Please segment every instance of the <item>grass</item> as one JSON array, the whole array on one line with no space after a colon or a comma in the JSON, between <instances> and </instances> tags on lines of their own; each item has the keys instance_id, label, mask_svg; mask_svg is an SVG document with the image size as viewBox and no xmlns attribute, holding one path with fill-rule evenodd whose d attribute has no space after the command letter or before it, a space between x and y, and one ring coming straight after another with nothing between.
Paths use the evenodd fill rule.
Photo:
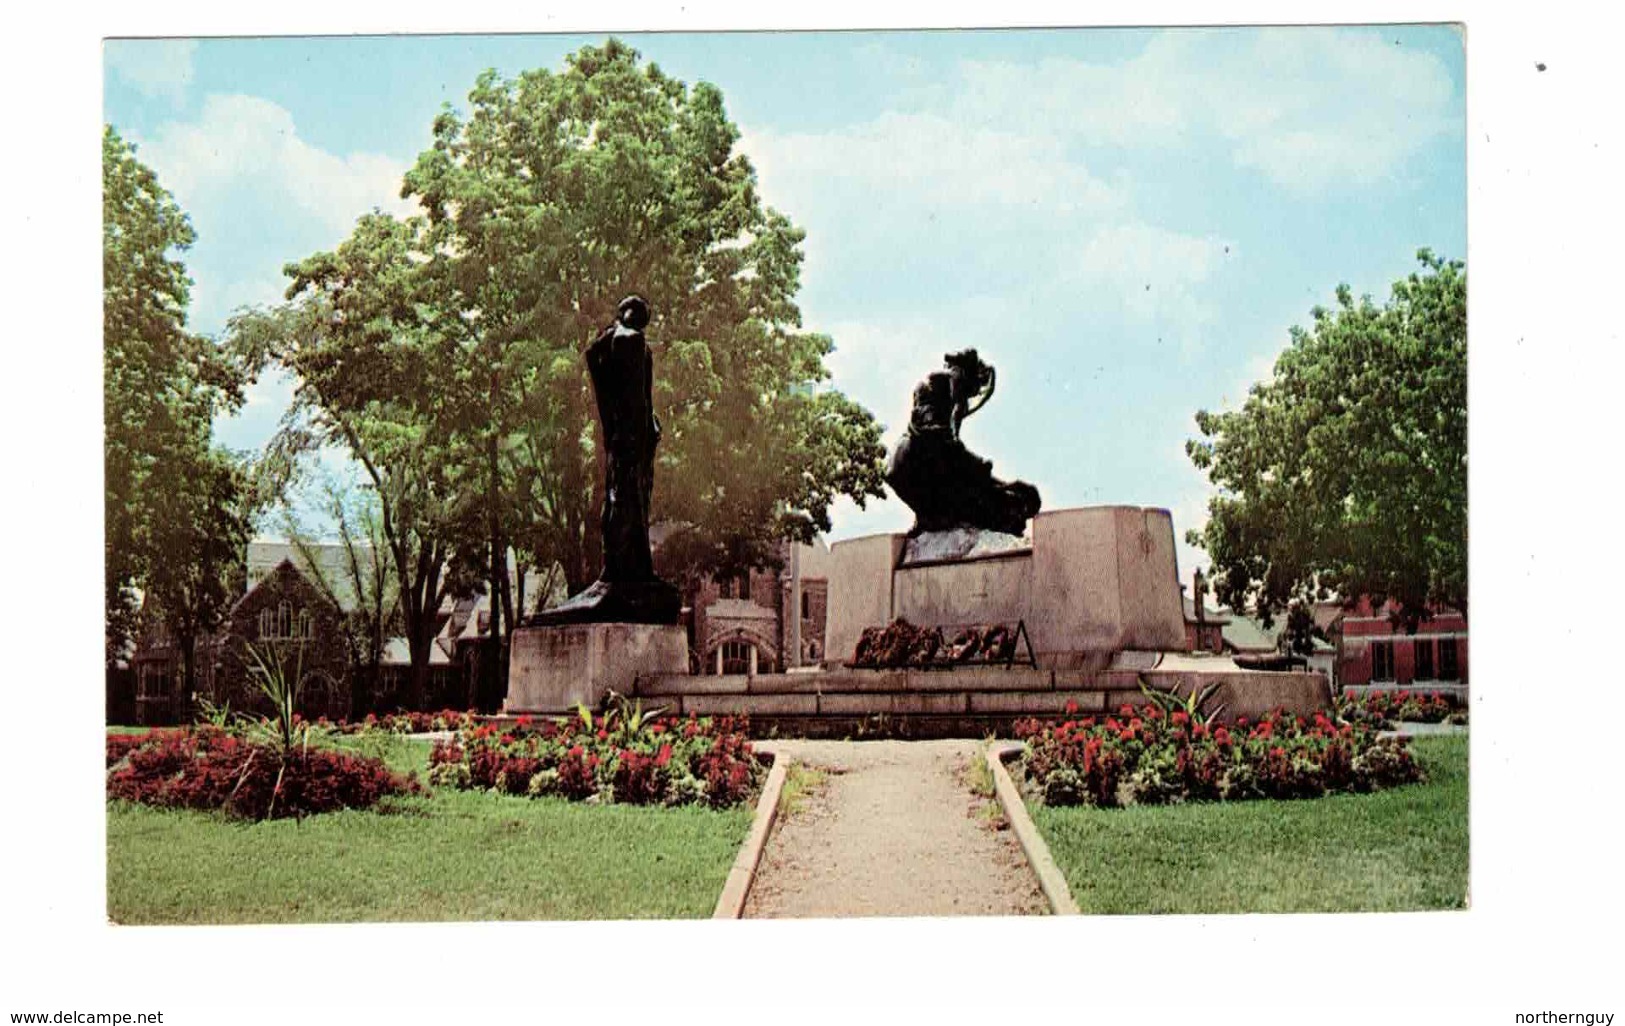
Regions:
<instances>
[{"instance_id":1,"label":"grass","mask_svg":"<svg viewBox=\"0 0 1625 1026\"><path fill-rule=\"evenodd\" d=\"M209 814L114 803L108 805L108 913L115 922L132 924L678 918L709 916L752 819L750 805L728 810L603 806L441 789L431 797L392 800L385 811L348 811L295 820L245 824ZM427 768L427 742L380 738L380 754L398 770Z\"/></svg>"},{"instance_id":2,"label":"grass","mask_svg":"<svg viewBox=\"0 0 1625 1026\"><path fill-rule=\"evenodd\" d=\"M1305 801L1259 801L1116 809L1031 807L1033 818L1083 912L1117 914L1392 911L1465 908L1468 883L1468 744L1465 735L1414 739L1414 751L1428 775L1428 782L1367 795L1341 795Z\"/></svg>"},{"instance_id":3,"label":"grass","mask_svg":"<svg viewBox=\"0 0 1625 1026\"><path fill-rule=\"evenodd\" d=\"M988 744L984 742L974 753L965 769L963 776L964 782L974 794L985 799L992 799L997 791L992 771L987 764Z\"/></svg>"},{"instance_id":4,"label":"grass","mask_svg":"<svg viewBox=\"0 0 1625 1026\"><path fill-rule=\"evenodd\" d=\"M783 815L792 815L798 813L804 806L809 796L821 790L827 782L827 773L823 770L798 763L791 763L786 773L784 784L780 792L778 812Z\"/></svg>"}]
</instances>

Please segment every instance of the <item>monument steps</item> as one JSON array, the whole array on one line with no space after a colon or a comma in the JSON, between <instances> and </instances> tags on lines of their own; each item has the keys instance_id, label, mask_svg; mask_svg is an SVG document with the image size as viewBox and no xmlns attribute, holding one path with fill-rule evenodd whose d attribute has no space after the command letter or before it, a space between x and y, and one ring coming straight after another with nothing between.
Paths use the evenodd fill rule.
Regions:
<instances>
[{"instance_id":1,"label":"monument steps","mask_svg":"<svg viewBox=\"0 0 1625 1026\"><path fill-rule=\"evenodd\" d=\"M946 670L853 670L765 675L694 676L681 674L640 674L631 692L646 708L677 716L746 715L763 731L812 729L819 736L855 732L880 720L907 736L979 736L1006 729L1016 718L1106 714L1148 702L1140 684L1187 693L1193 688L1220 683L1212 705L1223 705L1222 720L1232 721L1239 716L1256 717L1277 707L1306 716L1329 705L1328 687L1321 675L1305 672L1263 672L1229 668L1115 669L1087 672L1014 667L1010 669L981 667Z\"/></svg>"}]
</instances>

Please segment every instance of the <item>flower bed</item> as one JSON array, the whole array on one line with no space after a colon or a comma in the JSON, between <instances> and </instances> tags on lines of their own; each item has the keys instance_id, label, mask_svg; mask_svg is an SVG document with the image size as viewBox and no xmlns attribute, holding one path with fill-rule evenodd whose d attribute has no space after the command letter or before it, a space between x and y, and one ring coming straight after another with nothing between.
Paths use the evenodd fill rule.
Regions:
<instances>
[{"instance_id":1,"label":"flower bed","mask_svg":"<svg viewBox=\"0 0 1625 1026\"><path fill-rule=\"evenodd\" d=\"M220 810L234 816L257 819L299 816L345 808L368 809L385 796L418 793L422 790L415 779L394 774L379 760L321 747L288 750L285 760L274 745L253 741L211 725L107 738L108 797L162 807Z\"/></svg>"},{"instance_id":2,"label":"flower bed","mask_svg":"<svg viewBox=\"0 0 1625 1026\"><path fill-rule=\"evenodd\" d=\"M1361 722L1334 722L1319 712L1309 721L1277 711L1253 723L1240 717L1233 727L1210 726L1181 711L1167 712L1155 704L1138 709L1124 705L1119 716L1044 723L1030 719L1016 723L1016 734L1029 745L1023 763L1028 785L1047 804L1113 806L1207 800L1231 801L1264 798L1308 798L1339 792L1364 792L1420 780L1422 775L1403 738L1381 737L1375 728Z\"/></svg>"},{"instance_id":3,"label":"flower bed","mask_svg":"<svg viewBox=\"0 0 1625 1026\"><path fill-rule=\"evenodd\" d=\"M490 789L510 794L634 804L705 804L719 808L744 802L759 786L764 773L745 735L745 721L727 717L716 719L649 719L620 710L595 717L584 712L573 718L534 721L523 716L509 729L468 723L453 740L436 742L431 754L430 783L461 788Z\"/></svg>"},{"instance_id":4,"label":"flower bed","mask_svg":"<svg viewBox=\"0 0 1625 1026\"><path fill-rule=\"evenodd\" d=\"M1392 729L1397 722L1443 723L1467 723L1466 709L1457 705L1454 700L1435 690L1425 695L1407 690L1372 690L1360 695L1344 691L1335 698L1334 713L1341 719L1383 730Z\"/></svg>"},{"instance_id":5,"label":"flower bed","mask_svg":"<svg viewBox=\"0 0 1625 1026\"><path fill-rule=\"evenodd\" d=\"M399 712L382 715L369 714L359 722L341 721L330 726L345 734L365 733L377 731L400 735L460 730L474 723L477 715L474 711L459 712L448 708L435 712ZM317 722L322 725L328 725L324 719Z\"/></svg>"}]
</instances>

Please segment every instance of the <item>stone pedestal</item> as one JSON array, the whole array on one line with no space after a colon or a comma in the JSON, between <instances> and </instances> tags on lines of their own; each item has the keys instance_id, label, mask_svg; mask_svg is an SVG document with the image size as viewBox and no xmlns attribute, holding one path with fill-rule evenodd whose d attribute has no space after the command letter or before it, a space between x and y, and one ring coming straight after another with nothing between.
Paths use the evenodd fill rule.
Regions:
<instances>
[{"instance_id":1,"label":"stone pedestal","mask_svg":"<svg viewBox=\"0 0 1625 1026\"><path fill-rule=\"evenodd\" d=\"M860 635L865 627L888 624L893 618L893 575L904 550L906 535L899 533L865 536L831 544L828 576L825 663L834 667L851 658Z\"/></svg>"},{"instance_id":2,"label":"stone pedestal","mask_svg":"<svg viewBox=\"0 0 1625 1026\"><path fill-rule=\"evenodd\" d=\"M885 625L899 616L924 627L1025 620L1040 666L1061 671L1103 666L1106 656L1127 650L1176 651L1184 646L1184 626L1171 517L1166 510L1124 506L1101 506L1041 512L1033 518L1031 546L999 534L991 545L982 537L876 535L839 542L831 547L826 663L834 667L851 658L863 628Z\"/></svg>"},{"instance_id":3,"label":"stone pedestal","mask_svg":"<svg viewBox=\"0 0 1625 1026\"><path fill-rule=\"evenodd\" d=\"M688 645L685 631L680 626L625 623L596 623L549 626L526 625L515 629L511 639L508 694L502 710L506 713L569 713L582 704L595 711L610 690L631 696L638 678L661 674L680 674L688 672Z\"/></svg>"}]
</instances>

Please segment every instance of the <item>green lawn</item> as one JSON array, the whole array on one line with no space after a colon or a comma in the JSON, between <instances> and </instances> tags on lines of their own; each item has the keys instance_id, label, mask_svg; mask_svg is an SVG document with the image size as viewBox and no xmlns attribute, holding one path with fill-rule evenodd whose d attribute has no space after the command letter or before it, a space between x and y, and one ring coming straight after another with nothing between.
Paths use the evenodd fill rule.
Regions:
<instances>
[{"instance_id":1,"label":"green lawn","mask_svg":"<svg viewBox=\"0 0 1625 1026\"><path fill-rule=\"evenodd\" d=\"M752 818L750 806L720 812L697 807L665 808L599 806L441 789L431 797L396 800L387 811L352 811L261 823L235 822L207 814L112 803L108 806L108 913L119 924L676 918L709 916ZM381 753L397 768L426 768L428 744L393 740Z\"/></svg>"},{"instance_id":2,"label":"green lawn","mask_svg":"<svg viewBox=\"0 0 1625 1026\"><path fill-rule=\"evenodd\" d=\"M1033 817L1083 913L1159 913L1342 912L1465 908L1468 882L1468 741L1465 735L1418 738L1411 743L1429 781L1369 795L1343 795L1305 801L1262 801L1116 809L1031 807Z\"/></svg>"}]
</instances>

